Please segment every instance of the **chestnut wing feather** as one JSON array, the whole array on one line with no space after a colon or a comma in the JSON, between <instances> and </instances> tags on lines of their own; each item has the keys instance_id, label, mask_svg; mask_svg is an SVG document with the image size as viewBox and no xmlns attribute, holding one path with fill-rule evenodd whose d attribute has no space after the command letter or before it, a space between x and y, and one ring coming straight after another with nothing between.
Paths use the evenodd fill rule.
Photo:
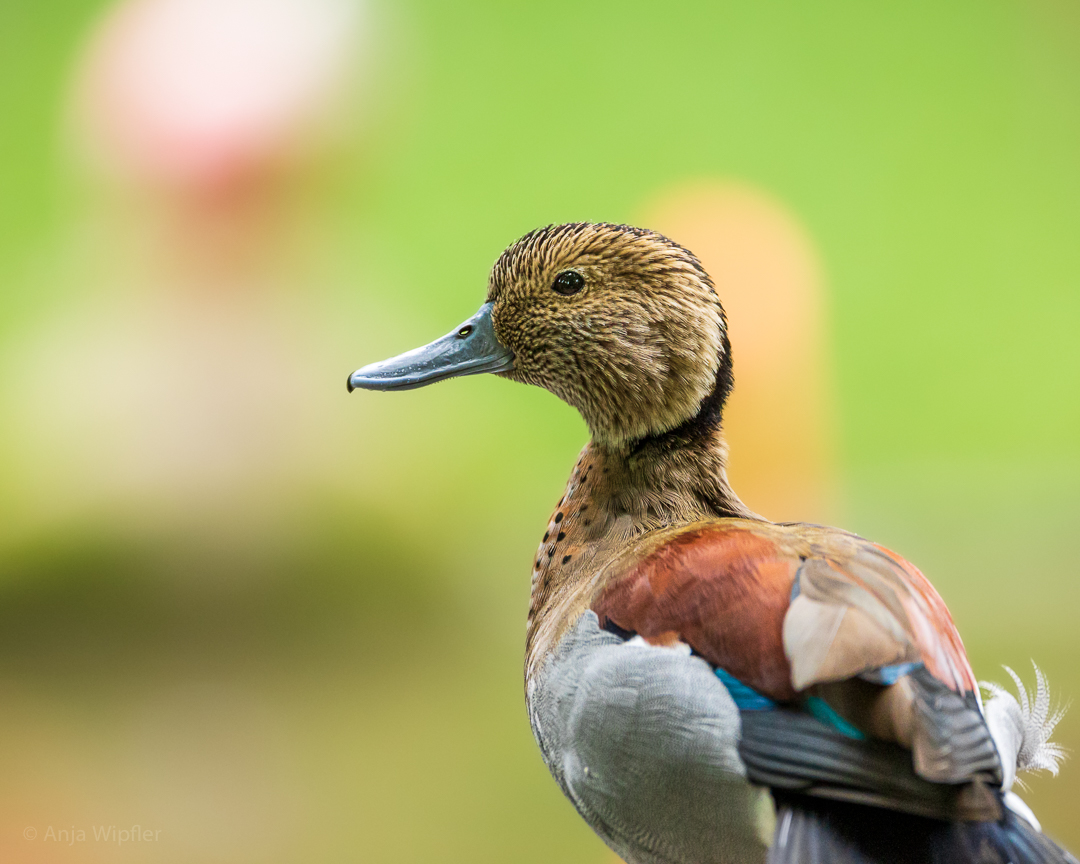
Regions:
<instances>
[{"instance_id":1,"label":"chestnut wing feather","mask_svg":"<svg viewBox=\"0 0 1080 864\"><path fill-rule=\"evenodd\" d=\"M659 644L677 637L710 662L772 699L785 702L814 684L838 681L890 665L920 662L941 682L959 693L974 692L976 682L951 617L936 591L919 571L894 553L850 534L809 525L777 525L740 520L719 520L667 531L642 543L591 606L601 619Z\"/></svg>"},{"instance_id":2,"label":"chestnut wing feather","mask_svg":"<svg viewBox=\"0 0 1080 864\"><path fill-rule=\"evenodd\" d=\"M767 534L722 523L706 523L663 534L659 542L653 542L623 575L617 576L591 606L603 625L610 622L620 628L640 635L647 641L662 645L677 637L715 667L720 667L749 686L777 701L794 699L790 665L783 649L782 628L800 559L787 553Z\"/></svg>"},{"instance_id":3,"label":"chestnut wing feather","mask_svg":"<svg viewBox=\"0 0 1080 864\"><path fill-rule=\"evenodd\" d=\"M787 654L793 658L793 686L799 691L813 684L840 680L891 665L920 662L939 680L958 693L973 692L977 685L957 630L941 598L918 569L887 549L860 539L841 535L843 541L823 544L822 554L809 557L799 571L797 590L785 619L784 638Z\"/></svg>"},{"instance_id":4,"label":"chestnut wing feather","mask_svg":"<svg viewBox=\"0 0 1080 864\"><path fill-rule=\"evenodd\" d=\"M836 753L873 755L875 737L913 752L914 774L932 783L961 784L976 779L1000 783L1000 763L976 701L974 676L949 613L935 590L916 568L887 550L847 533L806 525L776 525L738 520L720 520L659 533L625 556L626 563L591 605L602 625L609 623L656 644L686 643L701 657L761 694L780 703L801 703L804 697L823 698L863 721L862 731L869 734L865 747L844 745ZM791 780L824 794L820 776L813 778L811 751L800 754L794 738L787 745ZM831 761L831 769L844 776L867 771L867 766ZM801 722L797 713L783 712L768 723Z\"/></svg>"}]
</instances>

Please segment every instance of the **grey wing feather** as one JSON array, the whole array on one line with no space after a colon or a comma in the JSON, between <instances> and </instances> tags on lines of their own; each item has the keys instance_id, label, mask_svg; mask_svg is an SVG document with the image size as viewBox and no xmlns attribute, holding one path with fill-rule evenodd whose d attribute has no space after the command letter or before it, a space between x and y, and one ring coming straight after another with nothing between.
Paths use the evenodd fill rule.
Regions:
<instances>
[{"instance_id":1,"label":"grey wing feather","mask_svg":"<svg viewBox=\"0 0 1080 864\"><path fill-rule=\"evenodd\" d=\"M920 776L938 783L961 783L976 779L1000 786L1003 779L1002 765L989 728L980 710L974 694L965 697L951 690L932 676L924 667L911 673L919 721L915 727L913 754L915 770Z\"/></svg>"},{"instance_id":2,"label":"grey wing feather","mask_svg":"<svg viewBox=\"0 0 1080 864\"><path fill-rule=\"evenodd\" d=\"M775 820L767 791L749 785L738 752L739 710L705 661L674 650L626 642L600 629L596 616L588 611L560 644L556 654L541 671L529 699L534 730L549 768L583 817L620 856L634 864L721 864L763 861Z\"/></svg>"},{"instance_id":3,"label":"grey wing feather","mask_svg":"<svg viewBox=\"0 0 1080 864\"><path fill-rule=\"evenodd\" d=\"M743 734L739 750L752 781L773 787L828 798L873 805L936 818L956 818L961 804L957 787L928 782L914 774L910 753L897 745L881 741L852 739L837 732L811 716L795 710L746 712L743 717Z\"/></svg>"}]
</instances>

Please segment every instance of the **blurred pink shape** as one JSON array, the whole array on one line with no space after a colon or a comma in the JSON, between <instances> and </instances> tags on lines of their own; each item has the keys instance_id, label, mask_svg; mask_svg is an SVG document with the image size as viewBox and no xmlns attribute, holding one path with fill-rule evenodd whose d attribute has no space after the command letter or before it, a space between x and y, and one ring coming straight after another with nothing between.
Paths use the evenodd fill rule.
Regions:
<instances>
[{"instance_id":1,"label":"blurred pink shape","mask_svg":"<svg viewBox=\"0 0 1080 864\"><path fill-rule=\"evenodd\" d=\"M77 72L76 121L93 160L114 174L144 182L212 191L262 173L293 156L324 131L338 114L359 37L359 8L354 0L124 0L108 11L90 40L81 71Z\"/></svg>"},{"instance_id":2,"label":"blurred pink shape","mask_svg":"<svg viewBox=\"0 0 1080 864\"><path fill-rule=\"evenodd\" d=\"M0 367L19 373L0 377L0 411L17 478L4 477L9 488L17 488L26 529L110 512L113 524L219 534L232 544L259 532L303 490L318 487L329 468L327 435L344 434L345 407L333 363L325 359L327 322L314 297L327 272L309 259L322 225L317 196L304 196L306 174L335 140L359 82L361 0L121 0L109 6L73 70L75 140L116 188L87 198L88 205L56 259L70 257L79 282L65 303L0 351ZM56 388L53 384L64 367L81 369L86 387Z\"/></svg>"}]
</instances>

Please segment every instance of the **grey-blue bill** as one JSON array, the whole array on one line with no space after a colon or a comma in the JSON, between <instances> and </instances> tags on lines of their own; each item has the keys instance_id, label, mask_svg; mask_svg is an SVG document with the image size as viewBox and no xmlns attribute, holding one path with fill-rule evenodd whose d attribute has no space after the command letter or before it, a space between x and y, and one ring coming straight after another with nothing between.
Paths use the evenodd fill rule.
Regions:
<instances>
[{"instance_id":1,"label":"grey-blue bill","mask_svg":"<svg viewBox=\"0 0 1080 864\"><path fill-rule=\"evenodd\" d=\"M352 373L348 379L348 389L389 390L405 390L419 388L448 378L490 372L505 372L513 369L514 353L500 343L494 331L491 314L493 304L489 302L480 307L477 313L464 322L452 332L426 345L389 359L367 365Z\"/></svg>"}]
</instances>

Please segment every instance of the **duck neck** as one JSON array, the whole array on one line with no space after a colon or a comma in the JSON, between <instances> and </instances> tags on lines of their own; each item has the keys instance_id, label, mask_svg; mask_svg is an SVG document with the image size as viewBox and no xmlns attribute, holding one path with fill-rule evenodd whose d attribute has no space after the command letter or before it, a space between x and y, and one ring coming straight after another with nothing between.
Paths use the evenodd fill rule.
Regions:
<instances>
[{"instance_id":1,"label":"duck neck","mask_svg":"<svg viewBox=\"0 0 1080 864\"><path fill-rule=\"evenodd\" d=\"M628 515L640 530L708 518L727 517L758 518L740 500L729 484L726 471L728 448L718 424L707 426L695 426L691 425L640 440L626 447L610 448L596 442L590 444L603 468L603 481L594 492L615 516Z\"/></svg>"},{"instance_id":2,"label":"duck neck","mask_svg":"<svg viewBox=\"0 0 1080 864\"><path fill-rule=\"evenodd\" d=\"M632 442L609 444L595 437L590 446L604 462L607 491L611 496L610 504L617 513L630 513L643 522L646 531L650 523L669 524L703 518L728 517L759 518L745 506L731 488L727 478L728 448L722 434L722 413L733 384L730 344L725 330L721 330L721 344L713 388L700 404L696 413L674 428L651 434Z\"/></svg>"}]
</instances>

